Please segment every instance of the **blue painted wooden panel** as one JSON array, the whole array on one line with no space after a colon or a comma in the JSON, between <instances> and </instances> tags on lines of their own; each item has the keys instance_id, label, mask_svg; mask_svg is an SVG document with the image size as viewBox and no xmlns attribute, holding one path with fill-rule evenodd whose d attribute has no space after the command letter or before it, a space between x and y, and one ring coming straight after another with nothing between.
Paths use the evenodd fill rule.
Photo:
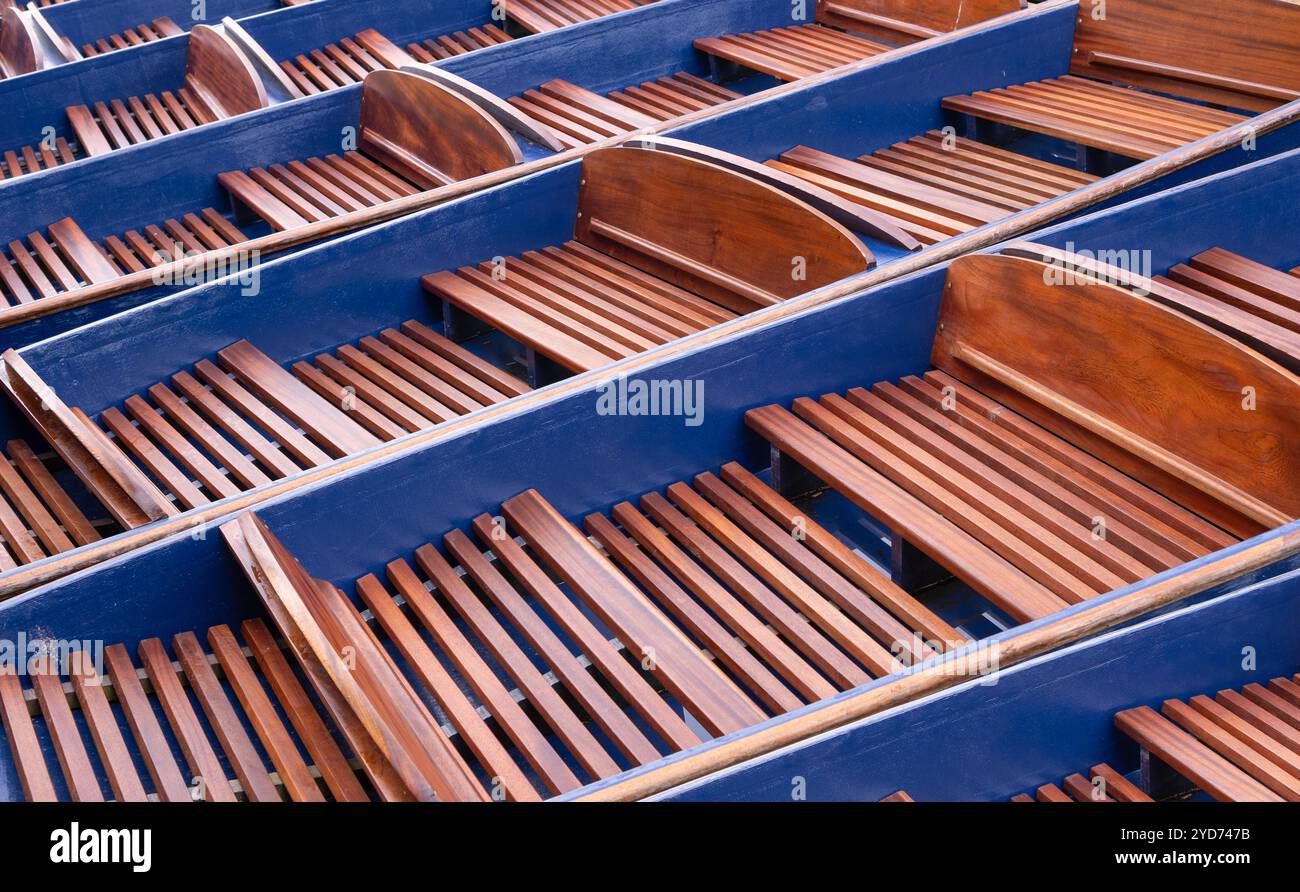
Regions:
<instances>
[{"instance_id":1,"label":"blue painted wooden panel","mask_svg":"<svg viewBox=\"0 0 1300 892\"><path fill-rule=\"evenodd\" d=\"M1206 601L1055 652L1006 670L992 683L976 678L939 695L875 716L692 783L656 798L673 801L788 801L799 778L809 801L876 801L902 788L919 801L1004 800L1105 761L1124 774L1137 769L1137 746L1113 727L1115 712L1143 704L1157 708L1165 698L1184 698L1293 674L1300 662L1300 573L1291 560L1289 572L1249 585L1242 585ZM1244 648L1253 648L1256 665L1244 669Z\"/></svg>"}]
</instances>

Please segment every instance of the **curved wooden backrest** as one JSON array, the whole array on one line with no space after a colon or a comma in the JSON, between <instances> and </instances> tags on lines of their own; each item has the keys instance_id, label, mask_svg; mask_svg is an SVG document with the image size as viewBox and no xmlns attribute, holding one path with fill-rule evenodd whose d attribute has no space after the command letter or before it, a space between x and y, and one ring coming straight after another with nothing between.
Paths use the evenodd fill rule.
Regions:
<instances>
[{"instance_id":1,"label":"curved wooden backrest","mask_svg":"<svg viewBox=\"0 0 1300 892\"><path fill-rule=\"evenodd\" d=\"M1106 0L1104 19L1094 19L1086 3L1081 5L1072 72L1136 85L1191 98L1260 111L1300 97L1300 5L1286 0Z\"/></svg>"},{"instance_id":2,"label":"curved wooden backrest","mask_svg":"<svg viewBox=\"0 0 1300 892\"><path fill-rule=\"evenodd\" d=\"M432 81L474 104L508 130L518 134L554 152L564 151L565 147L550 128L528 116L493 93L468 80L436 66L420 63L402 65L398 70Z\"/></svg>"},{"instance_id":3,"label":"curved wooden backrest","mask_svg":"<svg viewBox=\"0 0 1300 892\"><path fill-rule=\"evenodd\" d=\"M13 77L40 70L42 59L33 27L20 10L12 6L5 6L0 17L0 73L7 77Z\"/></svg>"},{"instance_id":4,"label":"curved wooden backrest","mask_svg":"<svg viewBox=\"0 0 1300 892\"><path fill-rule=\"evenodd\" d=\"M1071 272L1068 268L1013 256L972 256L955 260L949 272L932 359L935 366L966 382L1236 534L1250 536L1300 515L1300 378L1233 339L1129 289Z\"/></svg>"},{"instance_id":5,"label":"curved wooden backrest","mask_svg":"<svg viewBox=\"0 0 1300 892\"><path fill-rule=\"evenodd\" d=\"M190 30L185 80L186 87L204 103L216 117L223 118L267 107L269 102L264 85L250 62L240 51L236 44L211 26L200 24Z\"/></svg>"},{"instance_id":6,"label":"curved wooden backrest","mask_svg":"<svg viewBox=\"0 0 1300 892\"><path fill-rule=\"evenodd\" d=\"M477 105L428 79L408 72L386 70L369 73L364 82L360 119L360 144L363 149L415 182L431 188L512 166L524 159L517 143L503 127Z\"/></svg>"},{"instance_id":7,"label":"curved wooden backrest","mask_svg":"<svg viewBox=\"0 0 1300 892\"><path fill-rule=\"evenodd\" d=\"M243 27L239 22L228 16L221 19L221 30L228 41L247 58L256 75L262 82L268 93L268 101L277 102L300 98L304 95L294 84L284 71Z\"/></svg>"},{"instance_id":8,"label":"curved wooden backrest","mask_svg":"<svg viewBox=\"0 0 1300 892\"><path fill-rule=\"evenodd\" d=\"M816 14L818 21L858 33L898 43L905 43L934 36L1021 9L1024 4L1021 0L818 0Z\"/></svg>"},{"instance_id":9,"label":"curved wooden backrest","mask_svg":"<svg viewBox=\"0 0 1300 892\"><path fill-rule=\"evenodd\" d=\"M774 187L710 163L660 150L617 147L592 152L584 158L576 236L579 241L739 312L747 312L863 272L872 265L871 253L838 222Z\"/></svg>"}]
</instances>

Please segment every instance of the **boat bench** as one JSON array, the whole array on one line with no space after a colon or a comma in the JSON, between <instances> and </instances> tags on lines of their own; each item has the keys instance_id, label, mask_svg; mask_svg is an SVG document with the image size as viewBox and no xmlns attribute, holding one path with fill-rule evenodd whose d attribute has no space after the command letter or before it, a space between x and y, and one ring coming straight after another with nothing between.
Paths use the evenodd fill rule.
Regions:
<instances>
[{"instance_id":1,"label":"boat bench","mask_svg":"<svg viewBox=\"0 0 1300 892\"><path fill-rule=\"evenodd\" d=\"M100 243L90 239L71 217L50 224L45 233L35 232L0 249L0 307L14 306L61 295L89 286L109 282L123 275L159 266L178 258L238 244L247 240L247 236L215 209L205 207L197 213L190 213L117 236L109 236Z\"/></svg>"},{"instance_id":2,"label":"boat bench","mask_svg":"<svg viewBox=\"0 0 1300 892\"><path fill-rule=\"evenodd\" d=\"M950 268L932 358L937 370L840 394L796 400L791 411L774 404L749 411L746 422L773 447L777 466L792 462L884 522L898 546L914 548L1018 621L1036 619L1208 554L1300 516L1300 454L1292 444L1273 452L1246 444L1284 442L1300 414L1300 380L1248 348L1124 287L1104 282L1056 280L1057 267L1016 255L959 258ZM1243 412L1240 386L1221 384L1228 375L1268 392L1270 417Z\"/></svg>"},{"instance_id":3,"label":"boat bench","mask_svg":"<svg viewBox=\"0 0 1300 892\"><path fill-rule=\"evenodd\" d=\"M504 5L505 16L529 33L541 33L647 5L657 0L509 0Z\"/></svg>"},{"instance_id":4,"label":"boat bench","mask_svg":"<svg viewBox=\"0 0 1300 892\"><path fill-rule=\"evenodd\" d=\"M8 442L0 456L0 556L0 571L6 571L99 540L101 534L72 496L56 478L44 461L25 441L16 439Z\"/></svg>"},{"instance_id":5,"label":"boat bench","mask_svg":"<svg viewBox=\"0 0 1300 892\"><path fill-rule=\"evenodd\" d=\"M81 46L81 54L87 58L163 39L167 37L183 34L183 30L169 16L161 16L149 22L126 28L121 33L114 33Z\"/></svg>"},{"instance_id":6,"label":"boat bench","mask_svg":"<svg viewBox=\"0 0 1300 892\"><path fill-rule=\"evenodd\" d=\"M219 351L215 362L206 360L101 413L97 424L77 408L61 407L76 417L76 424L61 438L46 428L57 451L97 446L101 456L82 470L83 482L100 499L113 499L115 491L103 483L103 465L111 466L129 485L127 516L137 522L160 510L164 515L208 504L527 392L526 386L416 321L409 321L285 369L245 340ZM10 391L26 410L44 417L19 391ZM23 360L6 355L6 367L11 370ZM45 393L45 404L58 403L57 394ZM34 371L25 370L39 388Z\"/></svg>"},{"instance_id":7,"label":"boat bench","mask_svg":"<svg viewBox=\"0 0 1300 892\"><path fill-rule=\"evenodd\" d=\"M259 217L278 232L368 208L519 163L524 159L517 140L495 118L507 119L518 114L494 97L487 98L489 110L418 73L383 70L367 75L363 88L356 150L219 174L218 181L230 194L238 217Z\"/></svg>"},{"instance_id":8,"label":"boat bench","mask_svg":"<svg viewBox=\"0 0 1300 892\"><path fill-rule=\"evenodd\" d=\"M208 800L351 799L533 800L561 793L827 697L900 668L896 653L919 661L965 643L960 634L742 466L733 464L585 518L582 531L531 490L504 503L501 519L483 513L464 531L456 530L356 582L356 601L310 575L256 515L243 514L221 527L232 553L265 604L276 631L258 619L241 624L243 645L229 628L174 637L170 654L158 638L140 643L138 668L121 645L106 648L107 678L99 679L75 666L37 672L26 686L13 675L0 675L0 713L28 799L186 800L193 795L181 778L198 777ZM90 766L92 745L107 773L102 781ZM106 708L108 695L121 704L122 719ZM800 519L807 535L797 540L788 531Z\"/></svg>"},{"instance_id":9,"label":"boat bench","mask_svg":"<svg viewBox=\"0 0 1300 892\"><path fill-rule=\"evenodd\" d=\"M76 160L76 149L63 137L56 137L53 147L44 142L0 151L0 179L10 179L69 163Z\"/></svg>"},{"instance_id":10,"label":"boat bench","mask_svg":"<svg viewBox=\"0 0 1300 892\"><path fill-rule=\"evenodd\" d=\"M1115 726L1138 743L1147 755L1218 801L1300 801L1300 674L1291 678L1276 678L1265 684L1249 684L1239 690L1221 690L1212 697L1204 695L1163 701L1159 711L1145 705L1116 714Z\"/></svg>"},{"instance_id":11,"label":"boat bench","mask_svg":"<svg viewBox=\"0 0 1300 892\"><path fill-rule=\"evenodd\" d=\"M813 22L695 40L694 48L715 57L789 82L887 52L895 46L922 40L1021 8L1020 0L984 0L974 3L951 0L930 0L920 3L891 0L817 0Z\"/></svg>"},{"instance_id":12,"label":"boat bench","mask_svg":"<svg viewBox=\"0 0 1300 892\"><path fill-rule=\"evenodd\" d=\"M575 236L570 242L483 264L429 274L421 280L425 290L445 303L446 331L455 339L474 337L489 329L497 329L526 347L535 385L541 375L539 358L572 373L591 370L869 268L871 255L843 226L779 189L721 165L761 171L761 165L713 152L719 165L677 152L682 146L665 143L654 149L620 147L600 150L585 157ZM791 276L793 258L806 258L806 278ZM685 145L685 150L708 155L710 150Z\"/></svg>"},{"instance_id":13,"label":"boat bench","mask_svg":"<svg viewBox=\"0 0 1300 892\"><path fill-rule=\"evenodd\" d=\"M821 187L880 214L923 245L930 245L1004 218L1097 181L1097 176L969 139L932 131L852 160L805 146L794 147L764 164Z\"/></svg>"},{"instance_id":14,"label":"boat bench","mask_svg":"<svg viewBox=\"0 0 1300 892\"><path fill-rule=\"evenodd\" d=\"M267 107L270 103L262 80L231 38L207 25L197 25L190 31L184 83L178 90L67 107L66 112L81 154L92 157L251 111Z\"/></svg>"},{"instance_id":15,"label":"boat bench","mask_svg":"<svg viewBox=\"0 0 1300 892\"><path fill-rule=\"evenodd\" d=\"M556 79L508 99L509 104L554 132L564 148L573 148L666 121L740 97L736 92L685 72L677 73L610 92L605 97L564 80Z\"/></svg>"},{"instance_id":16,"label":"boat bench","mask_svg":"<svg viewBox=\"0 0 1300 892\"><path fill-rule=\"evenodd\" d=\"M1138 160L1152 158L1248 119L1235 110L1261 112L1300 98L1300 9L1268 0L1236 0L1207 7L1173 3L1120 3L1101 20L1085 15L1078 18L1069 75L944 99L945 109Z\"/></svg>"},{"instance_id":17,"label":"boat bench","mask_svg":"<svg viewBox=\"0 0 1300 892\"><path fill-rule=\"evenodd\" d=\"M1050 783L1038 787L1033 794L1021 793L1011 798L1012 802L1153 802L1151 797L1117 771L1105 763L1092 766L1087 775L1076 773L1064 779L1060 786Z\"/></svg>"},{"instance_id":18,"label":"boat bench","mask_svg":"<svg viewBox=\"0 0 1300 892\"><path fill-rule=\"evenodd\" d=\"M415 63L429 63L509 41L512 37L496 25L490 24L428 38L408 44L403 50L375 29L366 29L353 36L280 62L279 67L288 78L296 95L307 96L363 81L370 72L388 69L397 70Z\"/></svg>"}]
</instances>

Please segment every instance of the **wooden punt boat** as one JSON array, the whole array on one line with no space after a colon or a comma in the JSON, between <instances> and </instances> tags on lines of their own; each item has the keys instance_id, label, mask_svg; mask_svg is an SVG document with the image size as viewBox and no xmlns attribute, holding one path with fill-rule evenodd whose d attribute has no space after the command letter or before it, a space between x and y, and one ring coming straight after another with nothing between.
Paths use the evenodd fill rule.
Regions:
<instances>
[{"instance_id":1,"label":"wooden punt boat","mask_svg":"<svg viewBox=\"0 0 1300 892\"><path fill-rule=\"evenodd\" d=\"M75 105L48 80L35 95L24 94L26 110L11 126L13 141L25 144L6 153L10 169L39 169L43 155L31 136L43 122L67 118L70 127L44 152L54 159L94 156L97 165L62 165L36 179L0 185L0 205L11 224L0 240L13 248L0 264L7 281L0 285L0 325L11 326L115 294L136 291L131 301L5 333L11 344L30 341L160 294L192 275L167 276L168 257L186 256L198 270L224 251L247 259L441 200L439 182L405 178L394 184L303 181L302 163L323 164L357 126L361 87L340 76L336 82L319 79L321 53L336 59L336 70L366 73L360 61L344 69L341 52L366 45L369 68L429 65L483 87L485 94L458 82L456 88L532 139L521 147L522 172L553 161L555 153L636 128L663 127L685 114L702 112L777 83L771 76L750 70L727 72L725 88L711 71L709 57L691 47L692 38L782 21L790 12L779 0L749 0L728 5L686 0L655 4L515 47L514 42L439 60L420 52L419 34L472 34L484 10L477 0L441 6L438 21L421 15L421 4L359 4L326 10L333 0L304 7L194 31L186 40L189 61L181 62L179 41L168 48L172 65L187 68L163 83L127 83L124 70L78 91L83 101ZM83 267L48 231L55 222L93 262L103 252L106 262ZM239 114L305 93L310 84L336 86L312 103L281 103L258 114ZM206 96L205 116L184 111ZM35 250L33 243L50 242L52 254ZM110 190L116 199L109 204L96 199ZM249 171L266 182L250 183ZM452 188L473 189L476 180ZM167 91L183 81L182 93Z\"/></svg>"},{"instance_id":2,"label":"wooden punt boat","mask_svg":"<svg viewBox=\"0 0 1300 892\"><path fill-rule=\"evenodd\" d=\"M197 24L226 19L255 20L267 13L309 5L321 5L285 21L308 22L322 16L333 17L335 9L345 6L367 7L368 22L358 29L364 40L322 44L283 60L282 67L309 94L319 91L311 85L318 78L331 79L338 72L367 67L392 48L382 28L390 25L412 37L406 50L421 62L461 53L509 39L506 27L521 33L541 33L632 9L655 0L509 0L495 13L490 3L478 1L474 18L448 30L432 29L429 17L442 18L447 4L424 2L378 3L334 3L318 0L214 0L198 13L188 0L79 0L75 3L20 4L10 0L0 3L8 36L0 41L0 77L15 77L154 43L189 32ZM420 10L426 20L413 30L414 21L402 22L403 15ZM364 38L378 37L377 52Z\"/></svg>"},{"instance_id":3,"label":"wooden punt boat","mask_svg":"<svg viewBox=\"0 0 1300 892\"><path fill-rule=\"evenodd\" d=\"M1294 599L1300 544L1300 451L1290 434L1300 415L1300 378L1231 334L1201 324L1120 271L1099 280L1086 253L1141 245L1160 271L1213 247L1272 266L1296 261L1280 233L1300 190L1300 152L1292 152L1050 229L996 253L971 256L795 313L769 311L763 325L617 368L634 380L703 385L705 418L600 409L611 375L575 380L391 457L214 521L0 605L0 640L37 632L53 640L110 642L100 667L39 665L29 676L0 676L0 708L12 757L0 770L0 789L8 798L192 798L193 777L208 798L462 799L623 798L664 793L761 796L789 772L768 754L806 739L814 778L847 776L872 799L900 791L919 799L962 788L949 760L962 748L890 732L909 712L860 723L884 707L953 688L940 715L964 728L990 714L1001 684L1026 684L1072 704L1067 721L1084 730L1054 750L1028 740L988 774L996 788L964 794L1006 797L1098 764L1128 775L1133 755L1099 739L1097 700L1113 692L1118 712L1169 696L1204 714L1197 693L1251 681L1183 646L1193 632L1240 657L1241 628L1260 635L1262 678L1294 672ZM1142 711L1119 724L1161 759L1191 745ZM949 664L996 643L1003 673L995 687L964 686ZM1102 637L1036 665L1020 661L1159 611L1196 605ZM1260 792L1220 766L1190 776L1210 792ZM1044 698L1024 696L1009 708L1018 718ZM1072 266L1050 263L1069 246ZM1157 643L1123 649L1144 634Z\"/></svg>"},{"instance_id":4,"label":"wooden punt boat","mask_svg":"<svg viewBox=\"0 0 1300 892\"><path fill-rule=\"evenodd\" d=\"M311 482L386 452L437 437L440 429L506 410L538 386L645 353L673 352L677 341L711 329L710 338L798 308L801 294L838 280L849 290L921 267L926 253L905 251L908 222L862 204L866 189L838 194L775 166L755 163L789 148L789 140L770 135L746 158L710 148L743 146L746 132L800 133L831 150L863 143L846 128L875 101L890 129L881 142L935 128L941 98L966 81L950 71L943 83L925 85L926 51L917 51L877 67L804 87L683 129L699 143L660 140L655 150L617 147L259 268L255 300L240 278L205 286L6 356L11 400L3 404L3 441L16 439L71 470L68 481L98 536L41 544L28 525L26 547L9 549L0 589L10 594L188 524ZM962 71L994 66L1010 79L1042 68L1033 52L1008 69L1001 48L1042 26L1033 16L954 39L942 48ZM995 240L1007 224L990 221L929 249L955 251ZM1068 42L1072 27L1061 6L1038 12L1057 26L1057 40L1036 42L1047 59ZM1076 208L1110 195L1121 183L1107 178L1064 197ZM1009 217L1019 227L1061 211L1049 201ZM1234 162L1219 154L1163 181ZM908 184L919 202L939 191L897 176L895 188ZM1260 135L1260 151L1275 150L1295 134ZM1164 170L1151 160L1135 172ZM684 207L693 208L695 220L682 223ZM303 324L304 305L318 310Z\"/></svg>"}]
</instances>

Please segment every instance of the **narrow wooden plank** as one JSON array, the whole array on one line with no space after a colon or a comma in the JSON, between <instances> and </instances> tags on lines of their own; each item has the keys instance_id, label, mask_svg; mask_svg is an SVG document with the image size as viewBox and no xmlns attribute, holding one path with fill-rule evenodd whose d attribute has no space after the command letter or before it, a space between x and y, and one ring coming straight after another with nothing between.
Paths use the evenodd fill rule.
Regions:
<instances>
[{"instance_id":1,"label":"narrow wooden plank","mask_svg":"<svg viewBox=\"0 0 1300 892\"><path fill-rule=\"evenodd\" d=\"M33 686L65 781L74 802L102 802L104 797L81 735L64 691L61 678L53 665L41 665L32 674ZM51 657L41 662L53 662Z\"/></svg>"},{"instance_id":2,"label":"narrow wooden plank","mask_svg":"<svg viewBox=\"0 0 1300 892\"><path fill-rule=\"evenodd\" d=\"M483 592L524 636L590 716L605 732L620 750L638 765L658 760L660 753L605 689L568 649L545 618L508 582L463 533L457 530L446 534L443 543ZM586 653L596 667L611 666L609 676L622 683L633 696L623 695L634 704L655 694L638 675L624 670L615 661L622 660L579 613L570 615L556 599L562 596L513 541L496 535L497 528L486 515L474 520L475 531L520 582L542 604L554 601L559 607L559 617L570 620L570 630L565 631ZM587 651L584 641L592 645Z\"/></svg>"},{"instance_id":3,"label":"narrow wooden plank","mask_svg":"<svg viewBox=\"0 0 1300 892\"><path fill-rule=\"evenodd\" d=\"M621 770L548 680L543 677L529 658L437 550L432 545L423 545L417 551L415 557L419 567L509 674L536 710L567 746L582 766L595 778L612 776ZM410 607L429 629L447 619L436 602L421 586L414 587L408 584L401 589Z\"/></svg>"},{"instance_id":4,"label":"narrow wooden plank","mask_svg":"<svg viewBox=\"0 0 1300 892\"><path fill-rule=\"evenodd\" d=\"M240 341L218 352L222 365L240 378L248 388L305 429L335 458L362 451L379 444L379 440L346 417L343 412L322 399L247 341Z\"/></svg>"},{"instance_id":5,"label":"narrow wooden plank","mask_svg":"<svg viewBox=\"0 0 1300 892\"><path fill-rule=\"evenodd\" d=\"M0 719L3 723L11 754L26 800L34 802L53 802L58 798L35 731L20 682L12 666L0 667Z\"/></svg>"},{"instance_id":6,"label":"narrow wooden plank","mask_svg":"<svg viewBox=\"0 0 1300 892\"><path fill-rule=\"evenodd\" d=\"M172 750L138 677L136 667L122 645L111 645L105 648L104 658L109 677L112 681L116 698L120 704L151 778L154 791L163 802L193 802L192 793L173 757Z\"/></svg>"}]
</instances>

